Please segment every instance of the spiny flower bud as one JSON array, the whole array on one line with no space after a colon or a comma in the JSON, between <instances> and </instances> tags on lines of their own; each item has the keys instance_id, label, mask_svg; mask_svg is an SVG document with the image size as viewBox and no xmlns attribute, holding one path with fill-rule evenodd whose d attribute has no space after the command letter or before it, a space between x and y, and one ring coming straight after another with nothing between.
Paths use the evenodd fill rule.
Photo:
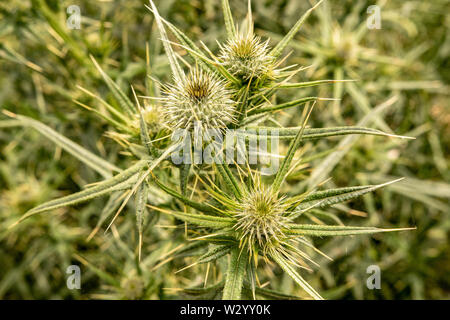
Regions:
<instances>
[{"instance_id":1,"label":"spiny flower bud","mask_svg":"<svg viewBox=\"0 0 450 320\"><path fill-rule=\"evenodd\" d=\"M248 245L249 249L257 245L265 252L276 247L286 239L282 229L286 229L287 218L283 215L286 210L286 206L283 202L283 198L280 198L277 193L273 191L270 187L265 187L262 183L257 183L251 191L247 191L243 198L241 199L239 209L236 210L235 215L237 221L235 229L240 235L241 243Z\"/></svg>"},{"instance_id":2,"label":"spiny flower bud","mask_svg":"<svg viewBox=\"0 0 450 320\"><path fill-rule=\"evenodd\" d=\"M235 122L235 104L231 97L231 93L227 88L225 82L213 74L208 72L203 71L198 68L194 68L184 79L173 84L169 84L163 87L163 114L166 125L171 128L176 128L190 130L194 129L194 123L200 123L203 129L225 129L228 124Z\"/></svg>"},{"instance_id":3,"label":"spiny flower bud","mask_svg":"<svg viewBox=\"0 0 450 320\"><path fill-rule=\"evenodd\" d=\"M225 45L220 45L220 55L219 57L225 67L235 76L246 81L252 79L269 78L273 77L275 59L269 55L268 39L266 42L261 42L261 38L249 33L244 35L245 34L238 33L235 38L230 39Z\"/></svg>"},{"instance_id":4,"label":"spiny flower bud","mask_svg":"<svg viewBox=\"0 0 450 320\"><path fill-rule=\"evenodd\" d=\"M143 296L145 287L145 284L143 280L137 277L132 277L122 280L121 286L123 291L124 298L134 300L139 299Z\"/></svg>"}]
</instances>

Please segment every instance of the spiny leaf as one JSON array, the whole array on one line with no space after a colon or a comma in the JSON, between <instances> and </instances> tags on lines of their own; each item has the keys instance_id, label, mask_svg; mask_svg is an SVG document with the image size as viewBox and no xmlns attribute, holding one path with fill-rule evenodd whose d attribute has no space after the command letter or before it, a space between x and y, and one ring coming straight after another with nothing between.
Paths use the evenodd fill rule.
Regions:
<instances>
[{"instance_id":1,"label":"spiny leaf","mask_svg":"<svg viewBox=\"0 0 450 320\"><path fill-rule=\"evenodd\" d=\"M227 254L231 251L232 246L230 245L217 245L219 246L214 246L210 249L197 260L198 265L199 264L206 263L217 260L218 259Z\"/></svg>"},{"instance_id":2,"label":"spiny leaf","mask_svg":"<svg viewBox=\"0 0 450 320\"><path fill-rule=\"evenodd\" d=\"M284 294L270 289L257 287L255 289L255 293L259 296L261 296L267 298L271 300L275 299L276 300L301 300L301 298L296 296ZM244 288L243 286L244 291L248 292L249 295L252 294L251 284L245 281L244 284Z\"/></svg>"},{"instance_id":3,"label":"spiny leaf","mask_svg":"<svg viewBox=\"0 0 450 320\"><path fill-rule=\"evenodd\" d=\"M343 236L365 234L371 234L385 232L400 231L411 230L415 228L402 228L384 229L372 227L358 227L350 226L328 225L322 225L292 224L287 228L286 233L287 234L305 236L316 236L320 237L325 236Z\"/></svg>"},{"instance_id":4,"label":"spiny leaf","mask_svg":"<svg viewBox=\"0 0 450 320\"><path fill-rule=\"evenodd\" d=\"M148 169L147 169L139 174L139 177L135 183L115 215L106 230L107 232L120 213L124 208L133 194L137 191L141 184L146 183L146 178L147 180L148 175L153 174L152 171L157 166L164 160L177 148L178 144L173 144L165 150L163 154L159 158L147 163L149 163Z\"/></svg>"},{"instance_id":5,"label":"spiny leaf","mask_svg":"<svg viewBox=\"0 0 450 320\"><path fill-rule=\"evenodd\" d=\"M299 285L312 297L317 300L323 300L319 293L316 292L313 287L302 278L294 268L291 263L290 263L284 258L280 255L277 253L273 253L271 256L280 267Z\"/></svg>"},{"instance_id":6,"label":"spiny leaf","mask_svg":"<svg viewBox=\"0 0 450 320\"><path fill-rule=\"evenodd\" d=\"M148 161L139 161L131 167L126 170L107 180L101 182L94 186L73 194L53 200L49 201L34 208L29 211L17 222L9 227L11 228L25 219L33 215L66 206L77 204L109 193L120 189L123 184L128 184L127 180L131 178L145 166L147 165Z\"/></svg>"},{"instance_id":7,"label":"spiny leaf","mask_svg":"<svg viewBox=\"0 0 450 320\"><path fill-rule=\"evenodd\" d=\"M119 103L122 109L130 115L133 116L138 112L135 107L131 101L127 96L113 80L105 73L92 55L89 55L95 66L102 76L106 84L115 98Z\"/></svg>"},{"instance_id":8,"label":"spiny leaf","mask_svg":"<svg viewBox=\"0 0 450 320\"><path fill-rule=\"evenodd\" d=\"M206 64L207 64L214 69L214 70L234 84L238 86L240 86L241 83L239 79L238 79L233 75L223 66L218 62L212 60L205 56L203 53L195 51L188 47L179 44L177 45L184 49L189 53L198 58Z\"/></svg>"},{"instance_id":9,"label":"spiny leaf","mask_svg":"<svg viewBox=\"0 0 450 320\"><path fill-rule=\"evenodd\" d=\"M185 294L198 297L202 296L203 299L212 299L221 291L222 291L224 285L224 281L222 281L218 283L211 286L205 287L184 288L183 288L181 292L185 293Z\"/></svg>"},{"instance_id":10,"label":"spiny leaf","mask_svg":"<svg viewBox=\"0 0 450 320\"><path fill-rule=\"evenodd\" d=\"M247 251L243 250L236 246L231 253L230 261L228 267L223 295L223 300L240 300L243 286L244 276L246 271L246 267L248 262L248 258Z\"/></svg>"},{"instance_id":11,"label":"spiny leaf","mask_svg":"<svg viewBox=\"0 0 450 320\"><path fill-rule=\"evenodd\" d=\"M140 262L141 255L142 241L142 237L144 221L144 216L146 212L146 208L148 193L148 187L146 183L141 183L138 188L136 192L135 200L136 214L136 221L139 237L139 252L138 256Z\"/></svg>"},{"instance_id":12,"label":"spiny leaf","mask_svg":"<svg viewBox=\"0 0 450 320\"><path fill-rule=\"evenodd\" d=\"M405 139L414 139L414 138L403 136L389 134L379 130L370 128L346 126L346 127L313 128L305 128L302 139L303 141L307 141L330 137L355 134L368 135L382 136ZM257 127L246 127L244 132L238 130L238 135L244 135L249 139L256 139L262 137L276 137L280 139L294 139L301 127L280 128L272 127L265 127L259 126Z\"/></svg>"},{"instance_id":13,"label":"spiny leaf","mask_svg":"<svg viewBox=\"0 0 450 320\"><path fill-rule=\"evenodd\" d=\"M236 31L233 20L230 7L229 2L228 0L222 0L222 6L227 34L228 39L233 39L236 35Z\"/></svg>"},{"instance_id":14,"label":"spiny leaf","mask_svg":"<svg viewBox=\"0 0 450 320\"><path fill-rule=\"evenodd\" d=\"M380 188L394 183L403 179L402 178L378 185L374 185L340 188L327 190L315 192L305 198L302 203L297 206L295 210L290 216L293 219L300 215L309 208L313 207L317 208L317 207L321 208L329 206L356 198L365 194L376 190Z\"/></svg>"},{"instance_id":15,"label":"spiny leaf","mask_svg":"<svg viewBox=\"0 0 450 320\"><path fill-rule=\"evenodd\" d=\"M184 74L179 64L178 63L177 58L171 46L161 18L157 9L155 5L152 0L150 0L150 4L159 30L161 36L161 40L163 44L166 54L168 58L171 69L176 82L180 81L184 79Z\"/></svg>"},{"instance_id":16,"label":"spiny leaf","mask_svg":"<svg viewBox=\"0 0 450 320\"><path fill-rule=\"evenodd\" d=\"M283 89L292 88L303 88L307 87L318 86L324 84L338 83L342 82L351 81L355 81L353 80L317 80L315 81L311 81L296 83L289 83L281 84L277 87L280 88L285 88Z\"/></svg>"},{"instance_id":17,"label":"spiny leaf","mask_svg":"<svg viewBox=\"0 0 450 320\"><path fill-rule=\"evenodd\" d=\"M227 164L216 163L216 168L217 168L220 175L229 189L231 190L237 199L238 197L238 199L242 197L242 193L235 178L231 172Z\"/></svg>"},{"instance_id":18,"label":"spiny leaf","mask_svg":"<svg viewBox=\"0 0 450 320\"><path fill-rule=\"evenodd\" d=\"M121 203L121 202L126 195L128 191L131 186L131 182L129 186L127 186L126 191L122 190L119 190L111 194L108 201L102 210L97 221L96 227L94 228L87 238L86 241L90 241L97 233L100 229L101 226L108 217L113 214L114 211L117 211Z\"/></svg>"},{"instance_id":19,"label":"spiny leaf","mask_svg":"<svg viewBox=\"0 0 450 320\"><path fill-rule=\"evenodd\" d=\"M262 113L266 113L284 109L291 107L297 106L305 103L319 99L318 97L307 97L299 99L296 100L281 104L275 105L273 105L269 107L259 108L251 110L247 113L249 117L250 116Z\"/></svg>"},{"instance_id":20,"label":"spiny leaf","mask_svg":"<svg viewBox=\"0 0 450 320\"><path fill-rule=\"evenodd\" d=\"M121 172L121 170L112 164L89 151L67 138L63 136L44 124L36 120L20 115L11 115L19 120L24 125L31 127L52 141L57 145L96 171L104 177L107 178L111 177L111 171Z\"/></svg>"},{"instance_id":21,"label":"spiny leaf","mask_svg":"<svg viewBox=\"0 0 450 320\"><path fill-rule=\"evenodd\" d=\"M274 47L270 53L275 58L280 56L284 49L294 37L304 22L309 16L315 8L321 4L323 0L321 0L314 6L307 11L297 22L294 26L282 40L278 43L276 47Z\"/></svg>"},{"instance_id":22,"label":"spiny leaf","mask_svg":"<svg viewBox=\"0 0 450 320\"><path fill-rule=\"evenodd\" d=\"M302 140L302 138L305 128L307 122L310 114L311 114L312 108L310 108L309 112L304 118L303 124L293 141L291 141L287 154L282 163L276 174L272 187L275 192L279 190L281 186L281 184L284 180L289 170L290 165L293 159L295 153L299 147Z\"/></svg>"}]
</instances>

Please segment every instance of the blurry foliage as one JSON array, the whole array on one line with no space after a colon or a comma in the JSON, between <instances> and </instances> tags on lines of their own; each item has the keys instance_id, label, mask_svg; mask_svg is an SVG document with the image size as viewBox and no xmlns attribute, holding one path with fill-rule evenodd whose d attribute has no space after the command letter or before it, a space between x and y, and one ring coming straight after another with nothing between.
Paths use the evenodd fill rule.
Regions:
<instances>
[{"instance_id":1,"label":"blurry foliage","mask_svg":"<svg viewBox=\"0 0 450 320\"><path fill-rule=\"evenodd\" d=\"M310 68L298 75L298 81L325 79L349 79L358 80L303 90L302 95L340 98L332 103L319 103L310 121L313 127L355 125L374 108L392 97L396 100L371 123L377 129L417 137L414 141L392 140L387 141L368 136L349 139L320 141L316 148L340 159L321 173L317 171L324 159L313 159L288 180L293 190L303 190L323 175L333 177L325 186L332 187L378 183L399 177L407 177L404 181L345 205L338 205L331 211L358 225L417 226L417 230L407 233L372 236L315 240L314 244L335 261L319 260L321 267L305 277L328 298L361 299L450 299L450 278L447 273L450 262L450 134L449 75L450 35L449 2L444 0L422 1L381 1L382 30L366 29L367 7L375 1L327 1L301 30L290 47L294 51L289 62ZM89 182L99 180L97 174L30 129L13 128L7 116L0 115L0 299L69 298L167 299L185 297L179 293L180 286L203 285L206 265L175 274L180 269L192 262L189 257L194 248L184 242L184 223L170 229L165 218L146 220L144 231L143 261L137 263L138 234L134 215L123 215L107 234L103 227L93 236L100 217L104 221L122 195L119 191L109 199L99 199L87 204L63 208L25 220L13 233L5 229L29 209L55 197L78 191ZM65 25L66 9L73 2L44 0L19 1L12 0L0 2L0 108L33 117L105 158L126 165L128 160L120 147L104 135L109 125L76 104L74 100L90 105L97 103L77 86L85 87L112 104L117 104L88 55L92 54L97 61L131 98L130 83L141 93L148 89L146 55L148 47L152 74L168 79L169 66L163 53L152 15L144 6L144 1L79 1L83 18L81 30L68 30ZM161 14L195 39L202 39L212 50L217 48L216 40L225 37L219 1L155 0ZM278 41L311 5L307 1L265 0L253 2L256 34ZM67 290L65 269L70 264L82 265L82 291ZM367 265L378 264L382 271L382 290L368 290L365 285ZM298 290L289 278L281 274L270 281L270 287L296 294ZM302 115L295 109L280 112L280 124L297 125ZM246 11L246 2L230 1L235 17L244 18ZM286 100L298 95L286 89ZM204 291L213 298L215 290ZM213 269L209 278L217 277Z\"/></svg>"}]
</instances>

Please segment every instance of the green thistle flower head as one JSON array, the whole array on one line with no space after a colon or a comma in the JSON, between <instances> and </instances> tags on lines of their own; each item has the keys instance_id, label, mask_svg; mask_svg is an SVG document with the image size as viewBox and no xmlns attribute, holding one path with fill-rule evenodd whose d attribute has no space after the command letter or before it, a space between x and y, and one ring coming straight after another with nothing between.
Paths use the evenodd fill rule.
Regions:
<instances>
[{"instance_id":1,"label":"green thistle flower head","mask_svg":"<svg viewBox=\"0 0 450 320\"><path fill-rule=\"evenodd\" d=\"M231 98L231 92L227 88L225 82L213 74L208 72L203 71L198 68L193 68L189 74L184 79L163 87L163 116L166 126L170 128L176 128L190 130L194 129L194 124L199 122L203 129L224 129L230 123L235 122L235 104Z\"/></svg>"},{"instance_id":2,"label":"green thistle flower head","mask_svg":"<svg viewBox=\"0 0 450 320\"><path fill-rule=\"evenodd\" d=\"M235 37L231 39L224 45L220 45L220 55L219 57L225 67L235 76L245 81L248 81L253 78L258 79L265 78L272 79L274 75L275 60L269 53L268 39L266 42L262 42L261 38L256 36L251 33L244 34L238 33Z\"/></svg>"},{"instance_id":3,"label":"green thistle flower head","mask_svg":"<svg viewBox=\"0 0 450 320\"><path fill-rule=\"evenodd\" d=\"M257 249L256 246L262 250L265 255L268 251L276 249L279 245L283 243L287 238L283 231L287 228L288 219L283 215L287 208L283 197L279 197L278 193L258 182L255 187L245 193L239 204L238 208L235 212L236 223L235 228L239 235L241 246L248 245L249 252Z\"/></svg>"}]
</instances>

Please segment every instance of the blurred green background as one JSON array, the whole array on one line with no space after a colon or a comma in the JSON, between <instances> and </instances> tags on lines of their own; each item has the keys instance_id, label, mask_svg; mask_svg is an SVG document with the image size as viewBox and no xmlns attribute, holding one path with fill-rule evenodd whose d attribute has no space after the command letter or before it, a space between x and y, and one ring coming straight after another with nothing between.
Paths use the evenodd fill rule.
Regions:
<instances>
[{"instance_id":1,"label":"blurred green background","mask_svg":"<svg viewBox=\"0 0 450 320\"><path fill-rule=\"evenodd\" d=\"M379 183L399 177L407 177L403 181L353 202L333 208L345 224L388 227L417 226L415 231L360 237L321 239L315 243L324 252L333 258L333 262L316 257L321 267L304 277L328 299L450 299L450 106L449 102L450 60L450 1L345 1L327 0L308 19L291 45L288 63L309 67L295 80L344 79L358 80L285 93L287 98L316 95L340 100L319 102L312 116L310 126L358 125L373 108L383 104L388 104L368 125L392 133L413 136L415 140L380 139L371 136L322 141L309 148L334 156L332 162L311 158L302 171L289 182L292 190L331 176L330 185L339 186ZM89 298L162 299L185 298L177 288L200 281L196 272L173 273L189 263L189 252L176 251L176 259L166 259L182 240L183 230L169 230L163 226L146 230L143 252L146 257L142 266L137 265L135 257L136 236L134 216L124 214L110 233L98 232L94 237L89 237L101 219L103 210L113 200L100 199L72 208L64 208L28 219L12 231L6 228L30 208L58 196L74 192L101 177L30 128L14 128L6 114L0 113L0 299L85 299ZM107 99L113 100L87 54L92 54L124 91L130 93L130 83L141 92L146 92L146 53L149 53L153 77L167 79L169 70L151 14L145 7L146 1L136 0L95 1L3 0L0 4L0 108L38 119L85 147L123 167L129 162L118 144L107 137L108 124L74 102L93 104L94 99L81 90L80 86ZM211 48L217 49L216 40L226 39L220 0L165 0L155 2L161 14L198 42L202 41ZM252 2L256 33L265 39L279 40L315 1L283 0L260 0ZM82 290L69 290L66 285L66 267L73 264L82 265ZM368 290L366 267L374 264L381 268L381 290ZM81 29L70 30L66 25L69 5L78 5L81 10ZM297 290L288 277L276 274L269 286L294 294ZM381 29L369 29L366 24L371 4L380 7ZM231 7L236 20L244 19L247 8L246 0L230 0ZM301 115L297 109L280 115L279 123L297 126Z\"/></svg>"}]
</instances>

